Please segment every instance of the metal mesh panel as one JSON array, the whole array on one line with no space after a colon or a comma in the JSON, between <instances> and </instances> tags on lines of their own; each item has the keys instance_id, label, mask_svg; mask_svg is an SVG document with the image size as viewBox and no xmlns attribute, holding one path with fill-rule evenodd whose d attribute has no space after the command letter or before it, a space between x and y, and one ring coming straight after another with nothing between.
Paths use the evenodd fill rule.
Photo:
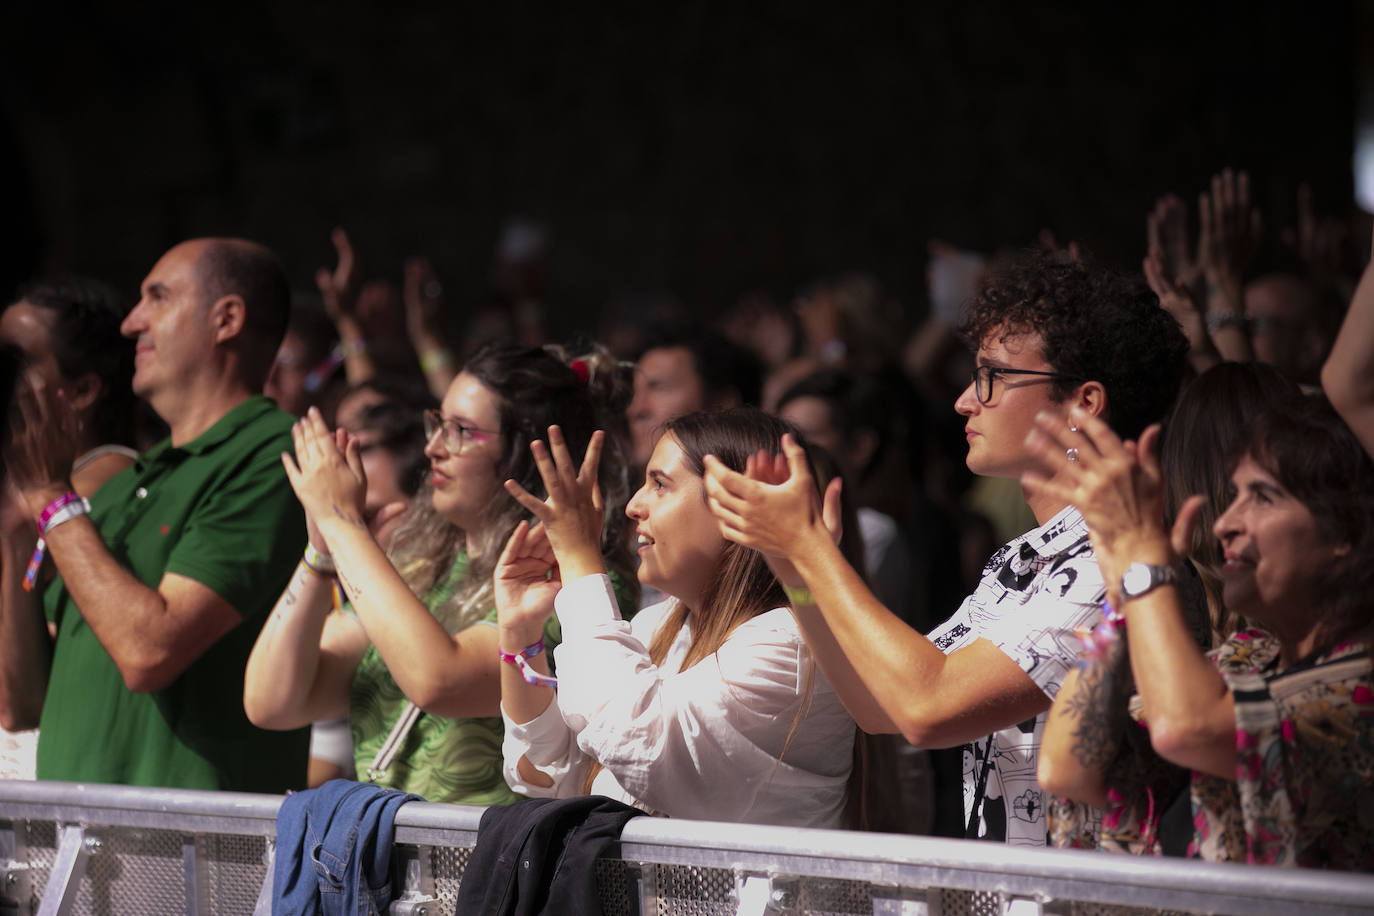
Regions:
<instances>
[{"instance_id":1,"label":"metal mesh panel","mask_svg":"<svg viewBox=\"0 0 1374 916\"><path fill-rule=\"evenodd\" d=\"M183 835L175 832L151 830L114 830L104 828L90 832L102 842L102 849L88 858L85 875L72 912L81 916L113 916L132 913L176 913L185 911L185 894L183 860Z\"/></svg>"},{"instance_id":2,"label":"metal mesh panel","mask_svg":"<svg viewBox=\"0 0 1374 916\"><path fill-rule=\"evenodd\" d=\"M833 879L812 878L801 881L798 905L799 911L820 916L859 916L871 916L873 909L872 891L868 882Z\"/></svg>"},{"instance_id":3,"label":"metal mesh panel","mask_svg":"<svg viewBox=\"0 0 1374 916\"><path fill-rule=\"evenodd\" d=\"M604 916L636 916L638 909L637 904L632 901L631 887L634 886L630 867L622 860L598 859L595 865L595 876L597 883L599 896Z\"/></svg>"},{"instance_id":4,"label":"metal mesh panel","mask_svg":"<svg viewBox=\"0 0 1374 916\"><path fill-rule=\"evenodd\" d=\"M461 878L470 858L472 850L467 848L441 847L432 847L431 867L435 883L435 894L440 900L439 913L455 913Z\"/></svg>"},{"instance_id":5,"label":"metal mesh panel","mask_svg":"<svg viewBox=\"0 0 1374 916\"><path fill-rule=\"evenodd\" d=\"M48 880L57 851L56 824L48 821L26 821L21 823L24 830L27 856L31 868L30 875L31 896L35 906ZM20 825L16 823L16 829L20 829Z\"/></svg>"},{"instance_id":6,"label":"metal mesh panel","mask_svg":"<svg viewBox=\"0 0 1374 916\"><path fill-rule=\"evenodd\" d=\"M264 859L266 851L266 838L243 836L205 836L202 845L205 867L205 886L203 890L203 902L211 916L233 916L252 913L260 889L267 876L267 868Z\"/></svg>"},{"instance_id":7,"label":"metal mesh panel","mask_svg":"<svg viewBox=\"0 0 1374 916\"><path fill-rule=\"evenodd\" d=\"M1139 907L1083 902L1073 902L1070 911L1073 916L1189 916L1185 911L1171 910L1164 910L1147 907Z\"/></svg>"},{"instance_id":8,"label":"metal mesh panel","mask_svg":"<svg viewBox=\"0 0 1374 916\"><path fill-rule=\"evenodd\" d=\"M659 916L733 916L737 908L734 898L734 877L731 870L682 866L657 866L658 908Z\"/></svg>"},{"instance_id":9,"label":"metal mesh panel","mask_svg":"<svg viewBox=\"0 0 1374 916\"><path fill-rule=\"evenodd\" d=\"M932 916L1000 916L1002 909L1001 896L995 891L969 891L932 888L928 893L929 910Z\"/></svg>"}]
</instances>

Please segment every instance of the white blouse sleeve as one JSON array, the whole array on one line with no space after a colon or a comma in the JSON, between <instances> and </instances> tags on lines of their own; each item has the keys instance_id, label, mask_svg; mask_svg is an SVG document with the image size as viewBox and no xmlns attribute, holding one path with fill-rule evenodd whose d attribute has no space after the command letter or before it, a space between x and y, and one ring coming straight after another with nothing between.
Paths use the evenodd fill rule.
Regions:
<instances>
[{"instance_id":1,"label":"white blouse sleeve","mask_svg":"<svg viewBox=\"0 0 1374 916\"><path fill-rule=\"evenodd\" d=\"M557 704L581 751L602 763L624 790L645 805L673 816L711 818L747 809L778 771L793 769L777 760L785 748L801 750L787 741L807 687L806 667L810 662L790 614L779 627L779 617L757 618L739 627L718 652L683 672L661 670L651 663L647 646L663 615L647 611L632 625L619 618L609 578L598 574L567 583L555 599L564 637L556 652L560 686Z\"/></svg>"},{"instance_id":2,"label":"white blouse sleeve","mask_svg":"<svg viewBox=\"0 0 1374 916\"><path fill-rule=\"evenodd\" d=\"M550 703L542 713L531 721L521 724L513 722L502 707L504 730L503 745L503 775L508 785L516 792L531 797L569 797L582 794L588 759L577 746L573 732L565 724L556 701ZM551 787L536 785L525 780L518 769L521 756L554 781Z\"/></svg>"}]
</instances>

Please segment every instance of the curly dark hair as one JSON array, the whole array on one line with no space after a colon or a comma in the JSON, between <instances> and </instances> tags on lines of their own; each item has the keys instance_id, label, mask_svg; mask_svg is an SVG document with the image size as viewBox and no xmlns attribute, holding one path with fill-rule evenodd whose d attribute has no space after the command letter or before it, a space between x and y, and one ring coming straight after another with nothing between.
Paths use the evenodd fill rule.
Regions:
<instances>
[{"instance_id":1,"label":"curly dark hair","mask_svg":"<svg viewBox=\"0 0 1374 916\"><path fill-rule=\"evenodd\" d=\"M1152 422L1160 421L1170 409L1186 371L1187 341L1177 321L1160 307L1158 300L1141 278L1125 276L1082 261L1068 261L1046 252L1028 252L989 276L970 308L960 332L975 349L993 334L1002 339L1035 332L1041 338L1044 357L1056 371L1072 378L1054 381L1055 398L1064 399L1084 380L1100 381L1107 393L1106 420L1120 437L1135 439Z\"/></svg>"}]
</instances>

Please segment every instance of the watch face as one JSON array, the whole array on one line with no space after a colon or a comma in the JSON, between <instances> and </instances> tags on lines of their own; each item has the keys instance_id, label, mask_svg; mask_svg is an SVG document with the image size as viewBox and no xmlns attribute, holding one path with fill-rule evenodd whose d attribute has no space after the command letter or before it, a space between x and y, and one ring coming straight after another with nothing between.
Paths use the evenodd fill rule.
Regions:
<instances>
[{"instance_id":1,"label":"watch face","mask_svg":"<svg viewBox=\"0 0 1374 916\"><path fill-rule=\"evenodd\" d=\"M1133 564L1125 573L1122 580L1123 591L1132 596L1136 595L1149 588L1151 577L1149 567L1142 564Z\"/></svg>"}]
</instances>

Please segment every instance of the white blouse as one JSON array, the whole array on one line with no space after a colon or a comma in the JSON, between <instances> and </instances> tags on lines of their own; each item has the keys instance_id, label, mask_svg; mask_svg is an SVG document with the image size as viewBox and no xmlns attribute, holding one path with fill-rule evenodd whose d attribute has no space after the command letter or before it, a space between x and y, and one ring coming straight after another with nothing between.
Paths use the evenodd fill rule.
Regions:
<instances>
[{"instance_id":1,"label":"white blouse","mask_svg":"<svg viewBox=\"0 0 1374 916\"><path fill-rule=\"evenodd\" d=\"M789 608L777 608L741 624L715 654L684 671L678 670L690 644L690 619L678 635L660 668L650 663L648 646L677 601L673 598L639 612L631 623L621 620L608 576L596 574L565 584L555 600L564 640L554 653L559 683L558 699L530 722L516 725L505 713L504 776L513 790L534 797L567 797L581 794L592 759L602 763L590 791L670 817L817 827L840 827L853 752L855 725L807 649ZM551 787L535 786L521 779L517 765L522 756L554 780Z\"/></svg>"}]
</instances>

